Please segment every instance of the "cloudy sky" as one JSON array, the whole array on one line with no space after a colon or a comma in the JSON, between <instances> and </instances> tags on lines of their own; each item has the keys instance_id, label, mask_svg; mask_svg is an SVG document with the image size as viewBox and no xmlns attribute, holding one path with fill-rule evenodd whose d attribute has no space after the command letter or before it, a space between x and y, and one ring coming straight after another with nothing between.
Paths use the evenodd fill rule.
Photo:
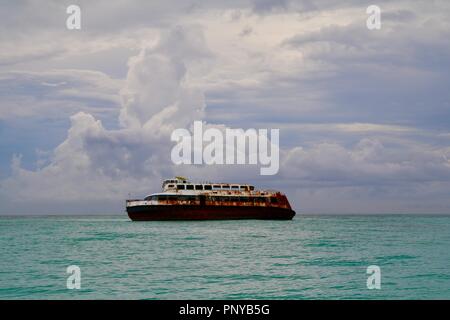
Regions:
<instances>
[{"instance_id":1,"label":"cloudy sky","mask_svg":"<svg viewBox=\"0 0 450 320\"><path fill-rule=\"evenodd\" d=\"M162 178L183 174L194 180L204 180L252 183L262 188L279 189L285 192L298 213L450 213L450 5L448 1L337 1L332 0L156 1L55 1L2 1L0 14L0 214L65 214L124 213L124 199L159 191ZM256 165L206 166L174 166L170 159L170 133L177 128L191 128L194 120L202 120L206 126L222 128L280 128L280 172L274 176L261 176ZM81 6L81 30L68 30L66 9L71 3ZM373 3L381 8L381 30L368 30L366 9Z\"/></svg>"}]
</instances>

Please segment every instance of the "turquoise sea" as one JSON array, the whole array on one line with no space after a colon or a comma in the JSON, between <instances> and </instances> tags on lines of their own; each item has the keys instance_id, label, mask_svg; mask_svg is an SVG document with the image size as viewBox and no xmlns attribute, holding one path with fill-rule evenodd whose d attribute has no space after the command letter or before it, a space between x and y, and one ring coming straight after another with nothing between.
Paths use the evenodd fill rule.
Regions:
<instances>
[{"instance_id":1,"label":"turquoise sea","mask_svg":"<svg viewBox=\"0 0 450 320\"><path fill-rule=\"evenodd\" d=\"M109 217L101 216L0 217L0 299L450 299L450 216L381 215L363 216L297 216L291 221L266 221L132 222L125 215ZM366 269L371 264L381 268L381 290L368 290L366 284L367 278ZM78 265L81 271L81 289L66 289L67 276L66 268L70 265Z\"/></svg>"}]
</instances>

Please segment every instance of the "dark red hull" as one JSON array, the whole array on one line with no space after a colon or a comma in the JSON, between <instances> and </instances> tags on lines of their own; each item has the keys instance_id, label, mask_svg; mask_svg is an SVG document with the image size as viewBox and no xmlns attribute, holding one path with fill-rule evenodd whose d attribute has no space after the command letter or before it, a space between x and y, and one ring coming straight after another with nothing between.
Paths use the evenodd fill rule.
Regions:
<instances>
[{"instance_id":1,"label":"dark red hull","mask_svg":"<svg viewBox=\"0 0 450 320\"><path fill-rule=\"evenodd\" d=\"M242 219L256 219L279 220L290 220L295 216L295 211L285 208L265 206L210 206L206 205L202 206L196 205L147 205L143 206L135 206L127 208L127 213L131 220L136 221L169 220L219 220Z\"/></svg>"}]
</instances>

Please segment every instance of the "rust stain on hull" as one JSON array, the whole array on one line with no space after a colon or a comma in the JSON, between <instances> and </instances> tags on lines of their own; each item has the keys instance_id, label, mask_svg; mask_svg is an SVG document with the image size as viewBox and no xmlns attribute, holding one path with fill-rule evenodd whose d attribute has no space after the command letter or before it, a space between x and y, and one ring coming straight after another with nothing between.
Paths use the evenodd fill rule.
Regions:
<instances>
[{"instance_id":1,"label":"rust stain on hull","mask_svg":"<svg viewBox=\"0 0 450 320\"><path fill-rule=\"evenodd\" d=\"M164 181L162 186L163 192L151 194L143 199L126 200L126 209L129 216L134 221L157 220L219 220L242 219L266 219L289 220L295 216L295 211L293 211L286 196L278 191L254 190L254 186L250 185L219 183L191 183L181 176L174 179L169 179Z\"/></svg>"}]
</instances>

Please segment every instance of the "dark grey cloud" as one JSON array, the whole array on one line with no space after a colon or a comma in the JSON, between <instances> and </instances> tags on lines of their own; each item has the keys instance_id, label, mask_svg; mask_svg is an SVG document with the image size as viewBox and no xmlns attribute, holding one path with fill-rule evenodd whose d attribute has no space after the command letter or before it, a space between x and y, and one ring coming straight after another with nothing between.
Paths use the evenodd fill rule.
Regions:
<instances>
[{"instance_id":1,"label":"dark grey cloud","mask_svg":"<svg viewBox=\"0 0 450 320\"><path fill-rule=\"evenodd\" d=\"M434 22L433 27L416 20L416 23L404 25L398 22L393 25L385 25L381 31L371 31L356 22L345 26L333 25L322 28L318 31L295 36L284 41L280 46L290 48L303 54L307 65L318 66L304 77L300 68L299 74L283 75L273 71L262 84L254 88L241 88L231 86L225 90L211 91L206 94L211 100L211 117L219 121L222 114L221 110L231 110L242 113L247 120L253 117L255 121L262 121L265 116L261 112L275 103L283 105L284 113L277 114L271 120L298 122L346 122L376 122L415 125L423 128L440 129L448 128L450 116L448 83L450 79L447 71L450 67L450 44L443 39L449 38L450 32L444 23ZM222 120L227 121L225 112ZM284 114L291 114L288 119Z\"/></svg>"},{"instance_id":2,"label":"dark grey cloud","mask_svg":"<svg viewBox=\"0 0 450 320\"><path fill-rule=\"evenodd\" d=\"M101 114L105 119L108 115L117 114L119 102L118 91L120 87L120 81L112 79L99 72L84 70L50 70L43 72L26 72L22 71L0 72L0 118L19 117L23 116L30 117L66 117L78 110L90 111L94 114Z\"/></svg>"},{"instance_id":3,"label":"dark grey cloud","mask_svg":"<svg viewBox=\"0 0 450 320\"><path fill-rule=\"evenodd\" d=\"M284 11L288 9L289 0L254 0L253 10L258 13L270 13L280 11Z\"/></svg>"}]
</instances>

